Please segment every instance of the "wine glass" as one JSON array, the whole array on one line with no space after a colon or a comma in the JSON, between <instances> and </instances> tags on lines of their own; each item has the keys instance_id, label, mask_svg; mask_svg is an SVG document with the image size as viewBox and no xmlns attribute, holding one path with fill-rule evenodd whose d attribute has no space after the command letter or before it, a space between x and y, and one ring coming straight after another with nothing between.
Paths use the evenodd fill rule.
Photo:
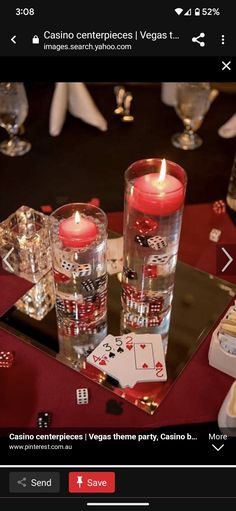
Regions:
<instances>
[{"instance_id":1,"label":"wine glass","mask_svg":"<svg viewBox=\"0 0 236 511\"><path fill-rule=\"evenodd\" d=\"M9 140L4 140L0 145L0 152L11 157L23 155L29 151L32 145L27 141L20 139L17 135L20 127L26 119L28 112L28 101L23 83L16 82L14 83L8 82L0 83L0 126L7 130L9 136Z\"/></svg>"},{"instance_id":2,"label":"wine glass","mask_svg":"<svg viewBox=\"0 0 236 511\"><path fill-rule=\"evenodd\" d=\"M202 143L202 139L195 133L202 124L204 117L210 106L210 84L206 82L186 82L177 84L175 111L182 120L184 124L184 130L182 133L178 133L172 136L172 142L175 147L187 150L191 150L199 147Z\"/></svg>"}]
</instances>

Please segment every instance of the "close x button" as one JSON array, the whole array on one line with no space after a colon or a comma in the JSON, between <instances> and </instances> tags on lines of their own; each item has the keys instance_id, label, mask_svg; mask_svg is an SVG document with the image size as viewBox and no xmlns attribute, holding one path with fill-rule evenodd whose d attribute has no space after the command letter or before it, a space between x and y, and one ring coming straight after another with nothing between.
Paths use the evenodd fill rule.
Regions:
<instances>
[{"instance_id":1,"label":"close x button","mask_svg":"<svg viewBox=\"0 0 236 511\"><path fill-rule=\"evenodd\" d=\"M113 493L115 492L115 472L69 472L69 493Z\"/></svg>"},{"instance_id":2,"label":"close x button","mask_svg":"<svg viewBox=\"0 0 236 511\"><path fill-rule=\"evenodd\" d=\"M222 59L222 71L229 71L233 70L231 68L231 60L227 61L223 61Z\"/></svg>"}]
</instances>

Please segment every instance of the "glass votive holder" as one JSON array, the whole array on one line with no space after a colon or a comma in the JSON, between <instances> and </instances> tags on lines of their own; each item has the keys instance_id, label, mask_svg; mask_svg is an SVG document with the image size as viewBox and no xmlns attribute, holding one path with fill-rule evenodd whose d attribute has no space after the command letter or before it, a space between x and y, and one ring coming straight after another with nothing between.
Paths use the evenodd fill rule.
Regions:
<instances>
[{"instance_id":1,"label":"glass votive holder","mask_svg":"<svg viewBox=\"0 0 236 511\"><path fill-rule=\"evenodd\" d=\"M55 305L55 297L54 278L51 269L39 282L15 303L15 307L21 312L39 321L41 321Z\"/></svg>"},{"instance_id":2,"label":"glass votive holder","mask_svg":"<svg viewBox=\"0 0 236 511\"><path fill-rule=\"evenodd\" d=\"M186 174L182 167L173 162L157 159L148 159L133 163L126 172L124 223L123 233L124 237L124 264L122 280L122 310L121 331L127 333L134 330L140 333L156 333L161 334L165 350L167 349L167 345L174 285L180 233L186 184Z\"/></svg>"},{"instance_id":3,"label":"glass votive holder","mask_svg":"<svg viewBox=\"0 0 236 511\"><path fill-rule=\"evenodd\" d=\"M229 182L227 195L226 197L226 201L228 205L232 210L236 211L236 155L235 155L233 164L232 168Z\"/></svg>"},{"instance_id":4,"label":"glass votive holder","mask_svg":"<svg viewBox=\"0 0 236 511\"><path fill-rule=\"evenodd\" d=\"M80 203L73 203L61 207L50 215L50 233L52 252L54 277L56 296L56 309L58 332L60 351L74 364L93 350L107 334L107 281L106 258L107 234L107 219L105 213L100 209L92 205Z\"/></svg>"},{"instance_id":5,"label":"glass votive holder","mask_svg":"<svg viewBox=\"0 0 236 511\"><path fill-rule=\"evenodd\" d=\"M15 274L31 282L36 283L51 269L51 252L49 236L49 221L47 216L27 206L22 206L5 220L0 223L0 254L2 258L2 265L5 270Z\"/></svg>"}]
</instances>

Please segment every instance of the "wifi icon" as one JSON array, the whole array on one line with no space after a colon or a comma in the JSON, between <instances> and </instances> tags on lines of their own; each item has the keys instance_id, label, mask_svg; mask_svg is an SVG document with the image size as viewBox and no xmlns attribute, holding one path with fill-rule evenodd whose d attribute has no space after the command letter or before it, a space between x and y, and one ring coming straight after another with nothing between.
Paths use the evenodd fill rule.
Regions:
<instances>
[{"instance_id":1,"label":"wifi icon","mask_svg":"<svg viewBox=\"0 0 236 511\"><path fill-rule=\"evenodd\" d=\"M177 14L177 15L181 15L181 14L183 11L183 9L181 8L176 8L175 11Z\"/></svg>"}]
</instances>

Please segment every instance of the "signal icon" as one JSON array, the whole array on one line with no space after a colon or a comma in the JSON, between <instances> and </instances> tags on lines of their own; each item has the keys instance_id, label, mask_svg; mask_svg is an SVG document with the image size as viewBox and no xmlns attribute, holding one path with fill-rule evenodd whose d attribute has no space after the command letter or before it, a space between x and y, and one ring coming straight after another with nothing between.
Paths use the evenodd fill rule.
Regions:
<instances>
[{"instance_id":1,"label":"signal icon","mask_svg":"<svg viewBox=\"0 0 236 511\"><path fill-rule=\"evenodd\" d=\"M191 8L183 14L185 15L183 16L191 16L192 14L192 9Z\"/></svg>"}]
</instances>

